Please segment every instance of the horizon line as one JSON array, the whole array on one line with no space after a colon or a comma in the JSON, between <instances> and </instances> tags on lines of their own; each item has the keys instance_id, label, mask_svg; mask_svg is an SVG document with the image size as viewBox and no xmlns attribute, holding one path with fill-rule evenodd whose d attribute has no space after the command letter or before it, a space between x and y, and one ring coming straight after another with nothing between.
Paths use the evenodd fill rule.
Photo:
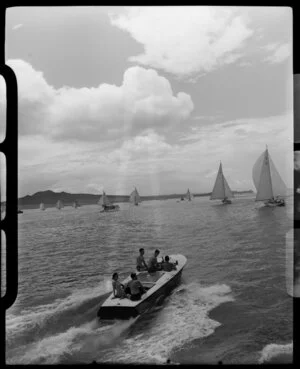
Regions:
<instances>
[{"instance_id":1,"label":"horizon line","mask_svg":"<svg viewBox=\"0 0 300 369\"><path fill-rule=\"evenodd\" d=\"M47 192L51 192L56 194L67 193L65 194L76 195L87 195L98 196L102 196L102 192L101 194L89 193L80 192L74 193L63 191L55 192L57 191L51 190L46 190L42 191L38 191L34 193L31 195L27 194L17 198L22 198L28 196L33 196L38 193ZM184 195L188 192L181 193L177 193L176 192L172 193L145 195L140 195L140 197L147 197L162 196L166 196L177 195L179 196ZM198 195L209 194L213 191L201 192L194 192L190 191L193 195ZM256 192L252 189L247 189L245 190L230 190L233 192L250 192L248 191ZM121 196L126 197L126 196L130 197L130 194L125 194L127 195L121 194L122 195L114 194L110 194L106 193L107 196Z\"/></svg>"}]
</instances>

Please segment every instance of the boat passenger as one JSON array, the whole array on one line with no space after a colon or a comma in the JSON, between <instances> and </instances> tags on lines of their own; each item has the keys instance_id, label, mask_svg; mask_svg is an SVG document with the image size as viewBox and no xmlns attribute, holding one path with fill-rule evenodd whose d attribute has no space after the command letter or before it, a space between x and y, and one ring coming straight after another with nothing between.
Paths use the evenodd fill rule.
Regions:
<instances>
[{"instance_id":1,"label":"boat passenger","mask_svg":"<svg viewBox=\"0 0 300 369\"><path fill-rule=\"evenodd\" d=\"M162 270L169 272L173 270L176 270L177 269L175 264L174 264L170 262L169 261L169 257L168 254L165 258L165 262L163 263L162 264Z\"/></svg>"},{"instance_id":2,"label":"boat passenger","mask_svg":"<svg viewBox=\"0 0 300 369\"><path fill-rule=\"evenodd\" d=\"M112 277L113 280L112 281L113 292L114 298L124 298L125 296L124 285L120 283L120 281L118 279L118 273L114 273Z\"/></svg>"},{"instance_id":3,"label":"boat passenger","mask_svg":"<svg viewBox=\"0 0 300 369\"><path fill-rule=\"evenodd\" d=\"M138 271L143 271L148 270L148 267L144 259L144 248L140 248L139 250L140 254L137 258L136 263L136 267Z\"/></svg>"},{"instance_id":4,"label":"boat passenger","mask_svg":"<svg viewBox=\"0 0 300 369\"><path fill-rule=\"evenodd\" d=\"M158 263L157 258L158 254L159 256L160 251L157 249L156 249L153 256L149 259L148 266L148 272L151 273L155 272L159 270L161 270L161 265Z\"/></svg>"},{"instance_id":5,"label":"boat passenger","mask_svg":"<svg viewBox=\"0 0 300 369\"><path fill-rule=\"evenodd\" d=\"M141 299L142 294L146 292L146 291L142 284L137 278L137 277L136 273L131 273L131 281L129 281L125 290L129 289L130 291L130 298L132 301L136 301Z\"/></svg>"}]
</instances>

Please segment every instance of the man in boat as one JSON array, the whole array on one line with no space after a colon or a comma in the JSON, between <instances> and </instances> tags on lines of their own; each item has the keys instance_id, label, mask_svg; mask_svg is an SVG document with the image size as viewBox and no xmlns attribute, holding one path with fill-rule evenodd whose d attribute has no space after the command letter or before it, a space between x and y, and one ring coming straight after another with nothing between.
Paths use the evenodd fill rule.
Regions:
<instances>
[{"instance_id":1,"label":"man in boat","mask_svg":"<svg viewBox=\"0 0 300 369\"><path fill-rule=\"evenodd\" d=\"M173 270L176 270L177 269L175 264L170 262L169 260L169 256L167 256L169 255L165 256L165 260L162 264L162 270L169 272Z\"/></svg>"},{"instance_id":2,"label":"man in boat","mask_svg":"<svg viewBox=\"0 0 300 369\"><path fill-rule=\"evenodd\" d=\"M125 292L128 293L130 292L130 298L132 301L136 301L141 299L142 294L146 292L146 291L142 284L137 278L137 277L136 273L131 273L131 281L128 282L126 288L125 287Z\"/></svg>"},{"instance_id":3,"label":"man in boat","mask_svg":"<svg viewBox=\"0 0 300 369\"><path fill-rule=\"evenodd\" d=\"M137 258L136 263L136 267L138 271L144 271L148 270L148 267L144 259L144 249L142 248L139 249L140 254Z\"/></svg>"},{"instance_id":4,"label":"man in boat","mask_svg":"<svg viewBox=\"0 0 300 369\"><path fill-rule=\"evenodd\" d=\"M118 279L118 273L114 273L112 277L112 282L113 292L114 298L122 298L126 297L126 295L124 289L124 285L120 283L120 282Z\"/></svg>"},{"instance_id":5,"label":"man in boat","mask_svg":"<svg viewBox=\"0 0 300 369\"><path fill-rule=\"evenodd\" d=\"M148 266L148 271L149 273L153 273L159 270L161 270L161 265L162 264L158 263L157 258L160 252L158 249L156 249L153 256L149 259Z\"/></svg>"}]
</instances>

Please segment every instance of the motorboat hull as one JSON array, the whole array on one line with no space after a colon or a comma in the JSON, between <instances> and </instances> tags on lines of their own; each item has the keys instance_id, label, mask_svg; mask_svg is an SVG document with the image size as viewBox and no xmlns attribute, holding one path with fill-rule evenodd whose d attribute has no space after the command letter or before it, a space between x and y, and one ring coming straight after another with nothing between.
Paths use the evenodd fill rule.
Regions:
<instances>
[{"instance_id":1,"label":"motorboat hull","mask_svg":"<svg viewBox=\"0 0 300 369\"><path fill-rule=\"evenodd\" d=\"M181 277L182 272L180 272L167 283L154 293L144 300L140 300L140 302L137 306L133 307L124 306L120 308L118 307L100 307L97 314L100 319L105 320L111 320L115 319L126 320L136 317L142 314L146 311L151 307L155 305L158 300L162 300L180 283Z\"/></svg>"},{"instance_id":2,"label":"motorboat hull","mask_svg":"<svg viewBox=\"0 0 300 369\"><path fill-rule=\"evenodd\" d=\"M158 301L162 301L180 282L183 268L186 262L186 258L184 257L184 263L179 267L178 271L168 272L155 272L158 273L163 273L164 275L165 282L158 287L157 285L151 293L151 288L142 296L141 300L134 302L126 298L124 299L119 299L111 300L110 296L99 309L97 315L102 320L112 320L116 319L125 320L136 317L142 314L157 303ZM145 287L147 283L141 278L139 278L139 275L150 275L146 272L141 272L136 274L140 280ZM122 301L116 305L116 300ZM155 277L155 273L151 276Z\"/></svg>"}]
</instances>

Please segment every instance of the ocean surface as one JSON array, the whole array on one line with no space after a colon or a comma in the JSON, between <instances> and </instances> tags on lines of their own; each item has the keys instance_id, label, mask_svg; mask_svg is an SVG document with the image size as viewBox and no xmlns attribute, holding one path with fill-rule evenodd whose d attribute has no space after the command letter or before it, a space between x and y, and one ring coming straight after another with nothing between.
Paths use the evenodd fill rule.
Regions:
<instances>
[{"instance_id":1,"label":"ocean surface","mask_svg":"<svg viewBox=\"0 0 300 369\"><path fill-rule=\"evenodd\" d=\"M166 363L168 358L173 363L203 363L216 364L221 360L224 364L237 363L291 362L293 346L293 302L286 289L286 234L292 227L292 198L288 199L287 208L267 208L254 201L254 196L241 196L234 199L232 205L222 206L219 201L210 201L208 197L195 197L192 202L171 200L143 202L140 206L134 207L127 203L119 203L121 211L113 213L101 213L98 205L83 206L79 208L66 207L59 211L55 208L26 210L18 216L19 260L19 290L17 299L6 315L6 359L8 364L26 364L103 363ZM163 302L144 315L128 321L116 321L109 324L98 320L97 311L111 291L111 275L117 271L122 281L134 269L139 247L144 247L146 261L158 247L161 251L161 255L182 254L187 257L187 265L183 271L181 284Z\"/></svg>"}]
</instances>

